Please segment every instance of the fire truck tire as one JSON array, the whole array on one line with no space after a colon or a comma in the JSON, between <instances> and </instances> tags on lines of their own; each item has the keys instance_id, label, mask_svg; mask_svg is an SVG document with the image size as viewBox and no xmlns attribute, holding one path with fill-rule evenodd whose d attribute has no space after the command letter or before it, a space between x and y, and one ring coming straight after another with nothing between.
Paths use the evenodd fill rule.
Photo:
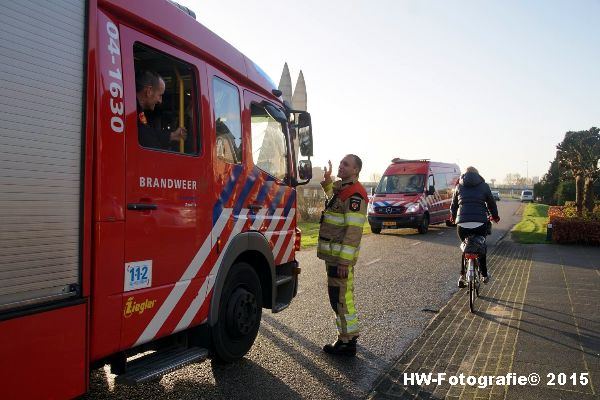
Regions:
<instances>
[{"instance_id":1,"label":"fire truck tire","mask_svg":"<svg viewBox=\"0 0 600 400\"><path fill-rule=\"evenodd\" d=\"M262 291L259 278L252 266L243 262L233 264L228 274L219 301L219 314L217 322L212 328L212 342L213 358L219 361L227 363L235 361L243 357L251 348L256 338L260 325L262 310Z\"/></svg>"},{"instance_id":2,"label":"fire truck tire","mask_svg":"<svg viewBox=\"0 0 600 400\"><path fill-rule=\"evenodd\" d=\"M376 234L380 234L382 229L381 227L375 227L371 225L371 227L370 228L372 233Z\"/></svg>"},{"instance_id":3,"label":"fire truck tire","mask_svg":"<svg viewBox=\"0 0 600 400\"><path fill-rule=\"evenodd\" d=\"M419 234L423 234L427 233L429 226L429 215L427 214L425 214L421 223L418 227L418 230Z\"/></svg>"}]
</instances>

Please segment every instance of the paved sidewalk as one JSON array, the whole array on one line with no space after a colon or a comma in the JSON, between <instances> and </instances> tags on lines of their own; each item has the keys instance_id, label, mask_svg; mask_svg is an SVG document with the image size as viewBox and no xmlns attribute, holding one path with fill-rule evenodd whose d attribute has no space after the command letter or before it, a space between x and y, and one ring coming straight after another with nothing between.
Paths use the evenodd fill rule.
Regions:
<instances>
[{"instance_id":1,"label":"paved sidewalk","mask_svg":"<svg viewBox=\"0 0 600 400\"><path fill-rule=\"evenodd\" d=\"M565 399L600 399L600 248L553 245L518 245L505 238L487 258L493 282L483 288L476 304L477 314L469 314L467 290L461 288L430 323L423 333L378 381L370 394L369 399ZM467 385L450 385L448 379L452 376L489 376L530 377L535 380L533 373L539 374L539 386L507 384L502 382L483 388ZM414 373L432 373L432 379L441 373L446 373L444 382L416 382L404 381Z\"/></svg>"}]
</instances>

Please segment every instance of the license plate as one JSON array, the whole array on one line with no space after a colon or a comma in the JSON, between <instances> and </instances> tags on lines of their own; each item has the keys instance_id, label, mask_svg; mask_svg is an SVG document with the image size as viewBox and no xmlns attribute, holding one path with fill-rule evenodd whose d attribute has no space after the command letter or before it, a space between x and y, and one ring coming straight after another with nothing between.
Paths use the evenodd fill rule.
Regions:
<instances>
[{"instance_id":1,"label":"license plate","mask_svg":"<svg viewBox=\"0 0 600 400\"><path fill-rule=\"evenodd\" d=\"M395 227L396 226L396 222L383 222L383 226L391 226Z\"/></svg>"}]
</instances>

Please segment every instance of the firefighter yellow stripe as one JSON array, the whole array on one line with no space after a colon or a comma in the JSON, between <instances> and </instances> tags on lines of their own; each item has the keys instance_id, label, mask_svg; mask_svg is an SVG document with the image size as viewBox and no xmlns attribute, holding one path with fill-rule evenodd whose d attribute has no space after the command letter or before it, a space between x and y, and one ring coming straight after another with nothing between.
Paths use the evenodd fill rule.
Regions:
<instances>
[{"instance_id":1,"label":"firefighter yellow stripe","mask_svg":"<svg viewBox=\"0 0 600 400\"><path fill-rule=\"evenodd\" d=\"M356 313L355 306L353 300L353 272L354 268L350 267L348 271L348 275L346 287L345 300L348 313L345 317L346 321L346 328L348 333L353 333L357 332L359 328L358 323L358 318Z\"/></svg>"},{"instance_id":2,"label":"firefighter yellow stripe","mask_svg":"<svg viewBox=\"0 0 600 400\"><path fill-rule=\"evenodd\" d=\"M353 261L355 257L357 252L357 248L349 245L343 245L339 254L340 258L350 261Z\"/></svg>"},{"instance_id":3,"label":"firefighter yellow stripe","mask_svg":"<svg viewBox=\"0 0 600 400\"><path fill-rule=\"evenodd\" d=\"M337 243L333 243L325 241L319 241L318 246L318 252L322 254L327 255L335 256L348 261L353 261L358 255L359 248L353 246L347 245L341 245Z\"/></svg>"},{"instance_id":4,"label":"firefighter yellow stripe","mask_svg":"<svg viewBox=\"0 0 600 400\"><path fill-rule=\"evenodd\" d=\"M346 213L345 215L345 219L346 225L351 226L355 226L360 227L362 228L365 223L366 218L364 214L358 213Z\"/></svg>"},{"instance_id":5,"label":"firefighter yellow stripe","mask_svg":"<svg viewBox=\"0 0 600 400\"><path fill-rule=\"evenodd\" d=\"M345 225L344 220L344 215L339 213L325 212L324 215L323 223L326 223L338 226L343 226Z\"/></svg>"},{"instance_id":6,"label":"firefighter yellow stripe","mask_svg":"<svg viewBox=\"0 0 600 400\"><path fill-rule=\"evenodd\" d=\"M337 243L333 243L326 241L319 241L319 251L328 255L332 255L337 256L339 255L342 249L342 245Z\"/></svg>"}]
</instances>

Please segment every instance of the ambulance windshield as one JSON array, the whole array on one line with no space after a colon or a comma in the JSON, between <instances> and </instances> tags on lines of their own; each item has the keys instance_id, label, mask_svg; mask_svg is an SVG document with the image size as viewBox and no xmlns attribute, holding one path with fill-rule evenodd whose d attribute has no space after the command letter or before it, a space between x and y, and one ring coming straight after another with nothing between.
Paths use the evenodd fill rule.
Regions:
<instances>
[{"instance_id":1,"label":"ambulance windshield","mask_svg":"<svg viewBox=\"0 0 600 400\"><path fill-rule=\"evenodd\" d=\"M376 190L376 194L385 194L416 193L424 193L425 175L419 174L403 174L401 175L389 175L383 176Z\"/></svg>"}]
</instances>

